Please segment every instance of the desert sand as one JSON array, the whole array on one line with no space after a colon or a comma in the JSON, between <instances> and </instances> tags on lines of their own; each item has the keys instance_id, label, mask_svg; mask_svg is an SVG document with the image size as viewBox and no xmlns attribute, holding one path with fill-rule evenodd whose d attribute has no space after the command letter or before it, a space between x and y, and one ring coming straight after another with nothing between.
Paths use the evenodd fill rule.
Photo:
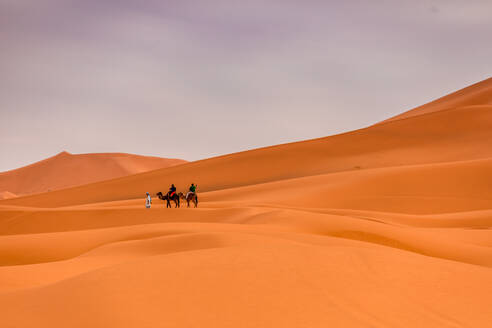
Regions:
<instances>
[{"instance_id":1,"label":"desert sand","mask_svg":"<svg viewBox=\"0 0 492 328\"><path fill-rule=\"evenodd\" d=\"M73 154L64 151L56 155L24 167L0 173L0 199L11 198L24 195L46 192L111 179L185 163L186 161L179 159L170 159L119 153Z\"/></svg>"},{"instance_id":2,"label":"desert sand","mask_svg":"<svg viewBox=\"0 0 492 328\"><path fill-rule=\"evenodd\" d=\"M2 327L489 327L492 320L492 146L492 78L373 126L340 135L237 153L56 191L0 201L0 309ZM199 208L167 208L156 198L151 209L144 209L145 192L165 191L174 182L182 192L192 182L198 184Z\"/></svg>"}]
</instances>

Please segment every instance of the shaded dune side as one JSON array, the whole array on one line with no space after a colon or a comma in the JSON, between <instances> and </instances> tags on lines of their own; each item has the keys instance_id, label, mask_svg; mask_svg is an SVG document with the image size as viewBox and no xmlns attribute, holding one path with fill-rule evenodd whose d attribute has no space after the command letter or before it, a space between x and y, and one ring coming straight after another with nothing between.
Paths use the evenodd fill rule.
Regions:
<instances>
[{"instance_id":1,"label":"shaded dune side","mask_svg":"<svg viewBox=\"0 0 492 328\"><path fill-rule=\"evenodd\" d=\"M410 118L330 137L254 150L205 160L140 174L51 193L3 201L0 204L45 207L55 207L135 198L142 197L146 191L153 193L166 190L171 183L175 183L180 189L192 182L198 183L200 192L217 190L300 177L345 171L356 171L362 169L406 165L468 160L492 157L490 121L492 122L492 106L485 105L460 108Z\"/></svg>"}]
</instances>

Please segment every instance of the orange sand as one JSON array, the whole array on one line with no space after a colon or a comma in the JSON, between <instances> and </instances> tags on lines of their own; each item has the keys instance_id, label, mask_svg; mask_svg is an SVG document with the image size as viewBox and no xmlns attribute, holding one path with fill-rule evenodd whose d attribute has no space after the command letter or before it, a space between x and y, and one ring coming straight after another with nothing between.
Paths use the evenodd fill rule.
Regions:
<instances>
[{"instance_id":1,"label":"orange sand","mask_svg":"<svg viewBox=\"0 0 492 328\"><path fill-rule=\"evenodd\" d=\"M59 191L0 201L0 310L3 327L488 327L492 321L490 296L492 292L492 149L492 78L449 96L446 107L439 100L377 125L341 135L243 152ZM198 183L200 208L165 209L162 202L155 199L151 210L144 209L144 191L165 191L172 181L182 190L191 182Z\"/></svg>"},{"instance_id":2,"label":"orange sand","mask_svg":"<svg viewBox=\"0 0 492 328\"><path fill-rule=\"evenodd\" d=\"M0 172L0 199L11 198L21 195L25 195L56 190L120 177L167 167L185 163L187 161L176 159L169 159L118 153L79 154L73 155L67 152L62 152L57 155L39 162L17 169L5 172Z\"/></svg>"},{"instance_id":3,"label":"orange sand","mask_svg":"<svg viewBox=\"0 0 492 328\"><path fill-rule=\"evenodd\" d=\"M8 191L2 191L4 192L0 192L0 200L2 199L6 199L18 197L17 195Z\"/></svg>"}]
</instances>

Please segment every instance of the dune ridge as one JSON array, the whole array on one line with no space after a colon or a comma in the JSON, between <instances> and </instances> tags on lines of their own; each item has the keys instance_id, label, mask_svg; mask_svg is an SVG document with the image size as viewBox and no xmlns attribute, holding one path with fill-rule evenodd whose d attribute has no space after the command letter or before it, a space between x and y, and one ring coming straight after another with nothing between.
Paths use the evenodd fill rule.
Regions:
<instances>
[{"instance_id":1,"label":"dune ridge","mask_svg":"<svg viewBox=\"0 0 492 328\"><path fill-rule=\"evenodd\" d=\"M488 327L492 319L489 300L492 289L492 151L490 144L492 137L492 80L489 79L402 115L367 128L329 137L247 151L66 189L0 201L0 306L3 326L9 327L335 327ZM199 208L166 209L162 201L155 199L150 210L143 207L145 192L165 191L170 183L175 183L181 191L192 181L198 184Z\"/></svg>"},{"instance_id":2,"label":"dune ridge","mask_svg":"<svg viewBox=\"0 0 492 328\"><path fill-rule=\"evenodd\" d=\"M477 105L492 105L492 77L472 85L435 100L431 102L408 111L379 123L380 124L388 122L426 114L444 110Z\"/></svg>"},{"instance_id":3,"label":"dune ridge","mask_svg":"<svg viewBox=\"0 0 492 328\"><path fill-rule=\"evenodd\" d=\"M0 191L3 191L0 197L11 198L21 195L40 193L96 182L172 166L186 163L186 161L177 159L168 159L119 153L71 154L65 151L46 159L20 168L0 173Z\"/></svg>"}]
</instances>

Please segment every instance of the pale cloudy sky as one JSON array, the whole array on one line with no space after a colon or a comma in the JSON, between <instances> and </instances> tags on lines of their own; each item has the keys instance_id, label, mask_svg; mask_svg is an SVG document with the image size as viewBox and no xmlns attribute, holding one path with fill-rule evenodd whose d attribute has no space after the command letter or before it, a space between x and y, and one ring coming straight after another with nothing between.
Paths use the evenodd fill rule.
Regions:
<instances>
[{"instance_id":1,"label":"pale cloudy sky","mask_svg":"<svg viewBox=\"0 0 492 328\"><path fill-rule=\"evenodd\" d=\"M491 76L492 70L492 0L375 0L371 1L257 0L0 0L0 171L16 168L66 150L73 153L104 152L123 152L194 160L263 146L324 136L364 127Z\"/></svg>"}]
</instances>

